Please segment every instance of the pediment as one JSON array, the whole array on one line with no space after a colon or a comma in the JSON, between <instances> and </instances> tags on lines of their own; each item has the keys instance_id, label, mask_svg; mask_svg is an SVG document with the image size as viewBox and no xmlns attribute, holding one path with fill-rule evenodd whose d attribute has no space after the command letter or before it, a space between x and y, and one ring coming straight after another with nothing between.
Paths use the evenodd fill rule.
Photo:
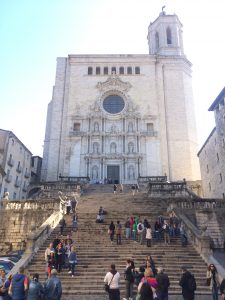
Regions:
<instances>
[{"instance_id":1,"label":"pediment","mask_svg":"<svg viewBox=\"0 0 225 300\"><path fill-rule=\"evenodd\" d=\"M118 75L114 74L113 74L108 77L108 79L104 82L98 82L97 87L101 92L104 92L110 90L119 90L123 92L127 92L132 86L129 82L125 82L120 79Z\"/></svg>"}]
</instances>

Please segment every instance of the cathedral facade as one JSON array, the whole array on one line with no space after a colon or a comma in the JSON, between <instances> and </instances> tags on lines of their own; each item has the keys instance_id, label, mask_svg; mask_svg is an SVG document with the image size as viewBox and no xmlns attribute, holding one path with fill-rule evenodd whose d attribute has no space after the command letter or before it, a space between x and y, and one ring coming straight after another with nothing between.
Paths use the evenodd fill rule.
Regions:
<instances>
[{"instance_id":1,"label":"cathedral facade","mask_svg":"<svg viewBox=\"0 0 225 300\"><path fill-rule=\"evenodd\" d=\"M89 176L92 182L111 181L109 182L136 183L138 176L154 176L167 175L169 180L195 180L200 179L197 155L197 143L192 90L191 64L183 53L182 25L176 15L166 15L163 11L156 20L148 26L148 34L149 54L133 55L70 55L65 58L57 58L56 78L52 99L48 107L42 169L42 181L56 181L60 176Z\"/></svg>"}]
</instances>

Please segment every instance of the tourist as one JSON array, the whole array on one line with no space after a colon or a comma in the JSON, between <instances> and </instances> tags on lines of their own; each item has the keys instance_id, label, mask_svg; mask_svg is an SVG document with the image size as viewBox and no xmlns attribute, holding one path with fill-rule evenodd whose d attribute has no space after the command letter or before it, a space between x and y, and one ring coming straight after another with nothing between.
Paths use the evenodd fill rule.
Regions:
<instances>
[{"instance_id":1,"label":"tourist","mask_svg":"<svg viewBox=\"0 0 225 300\"><path fill-rule=\"evenodd\" d=\"M78 229L78 218L77 213L74 213L72 216L72 225L73 231L77 231Z\"/></svg>"},{"instance_id":2,"label":"tourist","mask_svg":"<svg viewBox=\"0 0 225 300\"><path fill-rule=\"evenodd\" d=\"M73 197L71 201L71 206L72 212L74 215L76 211L77 201L75 197Z\"/></svg>"},{"instance_id":3,"label":"tourist","mask_svg":"<svg viewBox=\"0 0 225 300\"><path fill-rule=\"evenodd\" d=\"M115 265L116 264L112 264L110 268L110 269L109 273L108 271L104 279L104 283L108 285L109 287L109 300L120 300L120 295L119 284L120 276L119 272L117 272Z\"/></svg>"},{"instance_id":4,"label":"tourist","mask_svg":"<svg viewBox=\"0 0 225 300\"><path fill-rule=\"evenodd\" d=\"M154 229L155 231L154 232L156 240L159 241L161 240L161 228L160 224L158 220L157 219L154 225Z\"/></svg>"},{"instance_id":5,"label":"tourist","mask_svg":"<svg viewBox=\"0 0 225 300\"><path fill-rule=\"evenodd\" d=\"M182 224L180 227L180 233L181 243L183 247L187 246L188 241L186 231L185 233L184 227Z\"/></svg>"},{"instance_id":6,"label":"tourist","mask_svg":"<svg viewBox=\"0 0 225 300\"><path fill-rule=\"evenodd\" d=\"M137 287L141 281L141 280L144 276L145 268L142 266L140 266L139 271L135 271L135 276L134 274L135 278L134 281Z\"/></svg>"},{"instance_id":7,"label":"tourist","mask_svg":"<svg viewBox=\"0 0 225 300\"><path fill-rule=\"evenodd\" d=\"M113 191L115 195L117 191L117 185L115 183L113 186Z\"/></svg>"},{"instance_id":8,"label":"tourist","mask_svg":"<svg viewBox=\"0 0 225 300\"><path fill-rule=\"evenodd\" d=\"M146 283L148 283L149 287L151 287L151 290L150 292L150 289L145 289L146 293L148 290L149 297L151 298L143 298L146 299L157 299L156 296L156 290L158 285L156 279L155 279L152 271L151 268L147 268L145 271L144 276L138 286L138 292L141 297L141 294L144 296L143 294L145 294L143 290L142 290L142 286ZM152 291L153 297L151 296L151 292ZM141 299L142 299L142 297L138 298ZM143 288L144 290L144 286Z\"/></svg>"},{"instance_id":9,"label":"tourist","mask_svg":"<svg viewBox=\"0 0 225 300\"><path fill-rule=\"evenodd\" d=\"M66 214L69 215L71 210L72 202L71 204L71 199L67 199L66 204Z\"/></svg>"},{"instance_id":10,"label":"tourist","mask_svg":"<svg viewBox=\"0 0 225 300\"><path fill-rule=\"evenodd\" d=\"M60 220L59 225L60 231L60 235L63 235L64 228L66 227L66 223L64 217Z\"/></svg>"},{"instance_id":11,"label":"tourist","mask_svg":"<svg viewBox=\"0 0 225 300\"><path fill-rule=\"evenodd\" d=\"M50 243L48 247L46 248L45 253L46 269L47 267L46 273L46 277L48 277L48 273L49 259L51 255L52 252L55 253L55 251L53 247L53 243Z\"/></svg>"},{"instance_id":12,"label":"tourist","mask_svg":"<svg viewBox=\"0 0 225 300\"><path fill-rule=\"evenodd\" d=\"M67 273L71 274L72 277L74 277L75 273L75 266L77 263L77 257L75 249L75 246L72 246L71 249L71 251L68 257L69 265L69 272Z\"/></svg>"},{"instance_id":13,"label":"tourist","mask_svg":"<svg viewBox=\"0 0 225 300\"><path fill-rule=\"evenodd\" d=\"M137 223L135 222L133 223L132 232L132 238L135 242L137 238Z\"/></svg>"},{"instance_id":14,"label":"tourist","mask_svg":"<svg viewBox=\"0 0 225 300\"><path fill-rule=\"evenodd\" d=\"M220 292L223 300L224 298L225 300L225 277L221 282L220 287Z\"/></svg>"},{"instance_id":15,"label":"tourist","mask_svg":"<svg viewBox=\"0 0 225 300\"><path fill-rule=\"evenodd\" d=\"M214 300L218 300L218 291L220 286L218 273L216 268L214 264L210 264L207 269L206 278L207 282L208 280L208 285L209 285L212 292L212 299Z\"/></svg>"},{"instance_id":16,"label":"tourist","mask_svg":"<svg viewBox=\"0 0 225 300\"><path fill-rule=\"evenodd\" d=\"M28 288L29 282L28 278L24 273L24 267L20 267L18 273L13 276L12 281L10 285L8 293L12 298L12 300L24 300L26 299L26 295Z\"/></svg>"},{"instance_id":17,"label":"tourist","mask_svg":"<svg viewBox=\"0 0 225 300\"><path fill-rule=\"evenodd\" d=\"M55 266L57 270L60 273L61 272L64 258L63 259L64 251L63 246L61 242L60 242L57 247L55 252L56 256L56 266Z\"/></svg>"},{"instance_id":18,"label":"tourist","mask_svg":"<svg viewBox=\"0 0 225 300\"><path fill-rule=\"evenodd\" d=\"M126 222L125 223L125 235L126 239L130 239L131 232L130 227L130 218L128 217Z\"/></svg>"},{"instance_id":19,"label":"tourist","mask_svg":"<svg viewBox=\"0 0 225 300\"><path fill-rule=\"evenodd\" d=\"M37 300L42 299L42 297L44 294L44 289L42 285L39 281L39 274L37 273L33 275L33 279L30 281L29 286L27 300Z\"/></svg>"},{"instance_id":20,"label":"tourist","mask_svg":"<svg viewBox=\"0 0 225 300\"><path fill-rule=\"evenodd\" d=\"M152 233L151 227L150 224L149 224L146 230L146 235L147 247L151 247Z\"/></svg>"},{"instance_id":21,"label":"tourist","mask_svg":"<svg viewBox=\"0 0 225 300\"><path fill-rule=\"evenodd\" d=\"M123 184L121 182L120 187L120 193L124 192L123 191Z\"/></svg>"},{"instance_id":22,"label":"tourist","mask_svg":"<svg viewBox=\"0 0 225 300\"><path fill-rule=\"evenodd\" d=\"M158 267L157 270L156 280L158 285L157 284L156 292L157 296L157 300L168 300L168 289L170 285L170 283L168 275L164 273L164 271L162 267Z\"/></svg>"},{"instance_id":23,"label":"tourist","mask_svg":"<svg viewBox=\"0 0 225 300\"><path fill-rule=\"evenodd\" d=\"M0 269L0 300L3 300L8 299L8 293L7 289L5 285L7 280L5 270L2 266Z\"/></svg>"},{"instance_id":24,"label":"tourist","mask_svg":"<svg viewBox=\"0 0 225 300\"><path fill-rule=\"evenodd\" d=\"M135 275L135 269L134 262L131 260L129 259L127 260L126 269L124 273L125 282L126 290L126 298L122 298L124 299L122 300L133 299L133 287Z\"/></svg>"},{"instance_id":25,"label":"tourist","mask_svg":"<svg viewBox=\"0 0 225 300\"><path fill-rule=\"evenodd\" d=\"M136 188L134 184L132 184L131 188L133 197L134 197Z\"/></svg>"},{"instance_id":26,"label":"tourist","mask_svg":"<svg viewBox=\"0 0 225 300\"><path fill-rule=\"evenodd\" d=\"M162 229L164 237L164 240L165 244L170 244L170 240L169 227L168 223L164 220L164 225L163 223Z\"/></svg>"},{"instance_id":27,"label":"tourist","mask_svg":"<svg viewBox=\"0 0 225 300\"><path fill-rule=\"evenodd\" d=\"M62 295L62 291L61 282L59 278L57 276L57 271L56 269L52 269L51 271L51 275L49 279L46 282L44 290L45 292L45 300L60 300Z\"/></svg>"},{"instance_id":28,"label":"tourist","mask_svg":"<svg viewBox=\"0 0 225 300\"><path fill-rule=\"evenodd\" d=\"M113 222L112 220L109 226L108 232L110 237L111 243L113 243L115 231L115 226Z\"/></svg>"},{"instance_id":29,"label":"tourist","mask_svg":"<svg viewBox=\"0 0 225 300\"><path fill-rule=\"evenodd\" d=\"M116 233L117 241L117 245L121 245L121 240L122 228L122 224L121 226L120 221L117 221L116 228Z\"/></svg>"},{"instance_id":30,"label":"tourist","mask_svg":"<svg viewBox=\"0 0 225 300\"><path fill-rule=\"evenodd\" d=\"M46 275L47 279L49 276L50 278L51 270L55 268L56 264L56 260L55 251L53 248L50 252L50 253L47 257L48 261L47 262L47 270Z\"/></svg>"},{"instance_id":31,"label":"tourist","mask_svg":"<svg viewBox=\"0 0 225 300\"><path fill-rule=\"evenodd\" d=\"M181 266L182 274L181 278L179 282L179 284L182 288L182 292L183 298L185 300L194 300L195 293L196 287L196 282L194 276L189 272L185 266Z\"/></svg>"},{"instance_id":32,"label":"tourist","mask_svg":"<svg viewBox=\"0 0 225 300\"><path fill-rule=\"evenodd\" d=\"M151 268L152 271L154 276L156 276L157 273L154 260L152 259L151 255L148 255L146 258L144 265L145 268L148 269L146 268Z\"/></svg>"},{"instance_id":33,"label":"tourist","mask_svg":"<svg viewBox=\"0 0 225 300\"><path fill-rule=\"evenodd\" d=\"M139 222L137 226L137 232L138 240L140 243L141 244L143 243L144 235L144 226L142 222L141 221L140 219Z\"/></svg>"}]
</instances>

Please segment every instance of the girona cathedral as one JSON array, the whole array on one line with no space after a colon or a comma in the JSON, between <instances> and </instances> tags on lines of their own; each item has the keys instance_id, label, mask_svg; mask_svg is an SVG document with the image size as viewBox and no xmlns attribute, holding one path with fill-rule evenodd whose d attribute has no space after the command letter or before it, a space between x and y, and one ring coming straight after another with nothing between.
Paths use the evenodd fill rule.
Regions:
<instances>
[{"instance_id":1,"label":"girona cathedral","mask_svg":"<svg viewBox=\"0 0 225 300\"><path fill-rule=\"evenodd\" d=\"M169 181L185 179L191 181L200 180L200 175L197 154L197 139L192 86L191 63L184 54L182 30L182 25L177 15L168 15L162 11L156 20L149 25L147 34L148 48L149 54L97 55L78 55L74 54L63 57L57 58L56 75L52 98L48 106L42 168L42 181L57 181L60 176L79 177L89 177L92 183L106 182L130 184L136 183L139 176L162 176L166 174Z\"/></svg>"}]
</instances>

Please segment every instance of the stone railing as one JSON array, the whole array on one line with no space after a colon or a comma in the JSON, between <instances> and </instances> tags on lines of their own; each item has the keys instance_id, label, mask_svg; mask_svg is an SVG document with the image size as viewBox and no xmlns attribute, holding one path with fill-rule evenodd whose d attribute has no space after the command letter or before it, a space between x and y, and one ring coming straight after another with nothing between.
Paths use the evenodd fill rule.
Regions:
<instances>
[{"instance_id":1,"label":"stone railing","mask_svg":"<svg viewBox=\"0 0 225 300\"><path fill-rule=\"evenodd\" d=\"M138 178L138 182L141 183L157 182L166 182L167 180L167 176L139 176Z\"/></svg>"},{"instance_id":2,"label":"stone railing","mask_svg":"<svg viewBox=\"0 0 225 300\"><path fill-rule=\"evenodd\" d=\"M191 198L193 199L183 199L179 198L181 199L173 199L170 204L171 209L172 208L189 209L218 209L225 208L225 200L223 199L205 199L201 198L197 199Z\"/></svg>"},{"instance_id":3,"label":"stone railing","mask_svg":"<svg viewBox=\"0 0 225 300\"><path fill-rule=\"evenodd\" d=\"M3 208L5 208L7 210L56 210L56 211L60 209L60 201L59 199L57 199L52 200L16 200L10 201L12 200L7 201L3 201Z\"/></svg>"},{"instance_id":4,"label":"stone railing","mask_svg":"<svg viewBox=\"0 0 225 300\"><path fill-rule=\"evenodd\" d=\"M178 209L171 206L167 209L171 212L180 220L188 237L188 239L205 261L206 262L208 263L209 257L212 253L212 249L211 251L210 246L211 239L205 232L207 228L207 227L203 226L201 227L203 228L199 229Z\"/></svg>"},{"instance_id":5,"label":"stone railing","mask_svg":"<svg viewBox=\"0 0 225 300\"><path fill-rule=\"evenodd\" d=\"M23 266L25 269L27 266L33 258L39 249L50 235L51 233L55 228L58 224L61 219L62 219L63 215L62 213L58 211L53 213L39 228L35 230L30 232L27 237L26 247L25 252L21 259L16 265L10 272L8 275L17 273L20 267Z\"/></svg>"}]
</instances>

